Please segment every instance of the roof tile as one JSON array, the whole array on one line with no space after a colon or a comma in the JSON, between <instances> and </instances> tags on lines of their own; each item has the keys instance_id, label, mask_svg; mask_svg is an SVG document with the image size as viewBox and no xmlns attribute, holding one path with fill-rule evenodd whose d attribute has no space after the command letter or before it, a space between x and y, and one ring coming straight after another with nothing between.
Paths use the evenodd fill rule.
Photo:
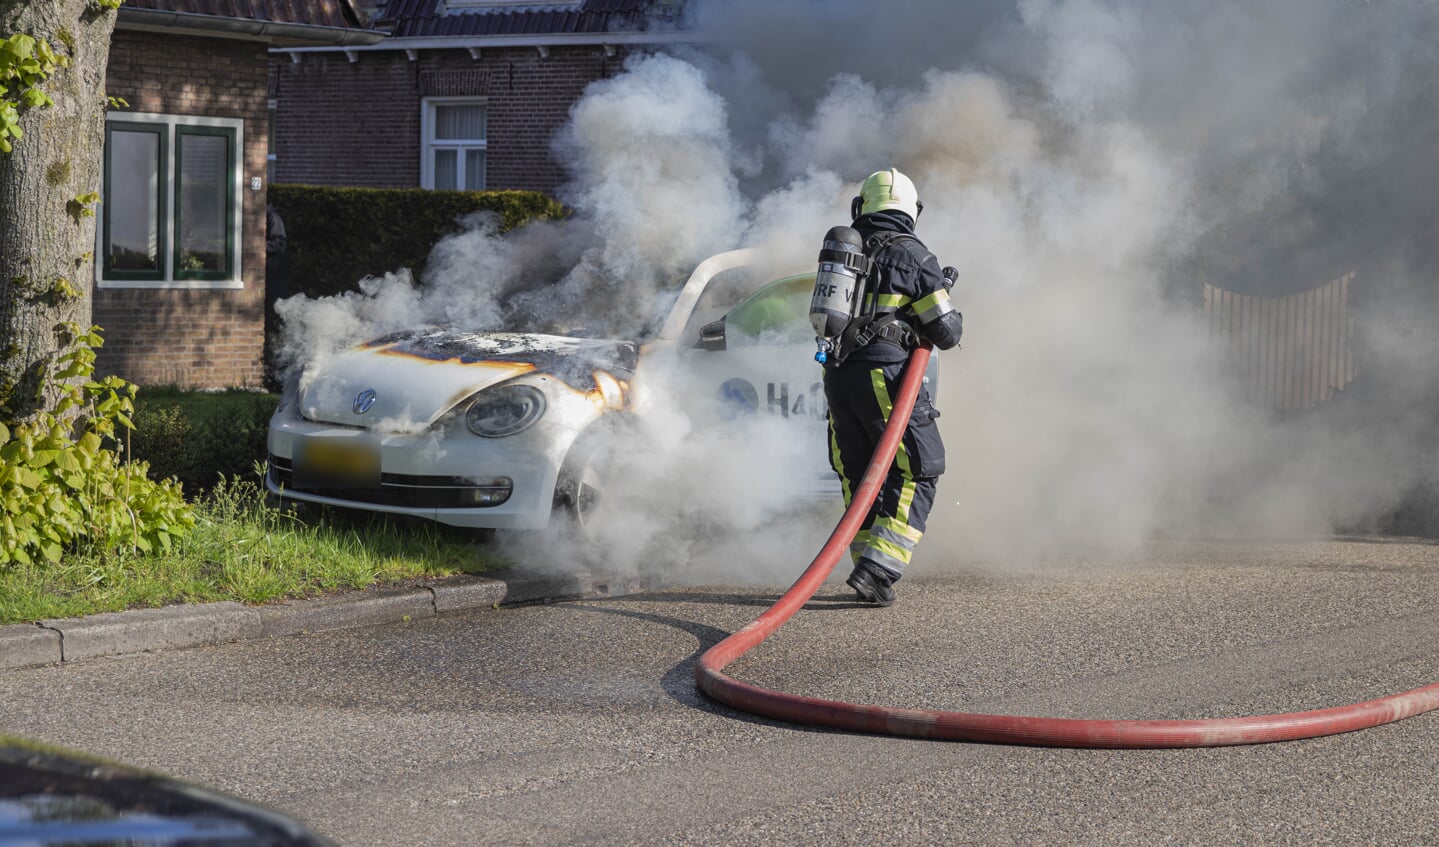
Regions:
<instances>
[{"instance_id":1,"label":"roof tile","mask_svg":"<svg viewBox=\"0 0 1439 847\"><path fill-rule=\"evenodd\" d=\"M655 0L583 0L576 6L556 3L562 8L523 6L499 6L488 9L454 9L441 14L442 0L388 0L377 15L376 26L390 31L393 37L450 37L506 35L587 34L643 29Z\"/></svg>"},{"instance_id":2,"label":"roof tile","mask_svg":"<svg viewBox=\"0 0 1439 847\"><path fill-rule=\"evenodd\" d=\"M169 11L212 16L342 28L358 28L366 26L368 22L350 0L127 0L125 7L158 11Z\"/></svg>"}]
</instances>

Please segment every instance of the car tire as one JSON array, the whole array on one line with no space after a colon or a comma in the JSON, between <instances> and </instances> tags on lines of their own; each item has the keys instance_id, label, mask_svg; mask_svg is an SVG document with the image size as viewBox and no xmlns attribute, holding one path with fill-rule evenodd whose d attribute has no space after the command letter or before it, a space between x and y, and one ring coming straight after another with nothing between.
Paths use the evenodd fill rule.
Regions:
<instances>
[{"instance_id":1,"label":"car tire","mask_svg":"<svg viewBox=\"0 0 1439 847\"><path fill-rule=\"evenodd\" d=\"M571 448L558 475L554 504L555 512L573 531L580 540L592 542L597 539L595 523L599 506L604 497L605 483L602 467L604 438L600 432L587 432L580 437Z\"/></svg>"}]
</instances>

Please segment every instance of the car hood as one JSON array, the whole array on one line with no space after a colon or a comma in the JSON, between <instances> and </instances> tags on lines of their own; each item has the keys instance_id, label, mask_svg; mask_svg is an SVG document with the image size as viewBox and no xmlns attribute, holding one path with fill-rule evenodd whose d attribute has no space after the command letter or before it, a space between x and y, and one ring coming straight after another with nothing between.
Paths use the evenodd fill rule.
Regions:
<instances>
[{"instance_id":1,"label":"car hood","mask_svg":"<svg viewBox=\"0 0 1439 847\"><path fill-rule=\"evenodd\" d=\"M391 334L336 356L317 368L307 368L300 382L300 412L311 421L398 431L422 430L469 397L486 388L529 373L551 374L579 392L596 391L603 374L624 382L632 377L639 350L634 342L575 338L525 333L476 333L445 329L420 329Z\"/></svg>"}]
</instances>

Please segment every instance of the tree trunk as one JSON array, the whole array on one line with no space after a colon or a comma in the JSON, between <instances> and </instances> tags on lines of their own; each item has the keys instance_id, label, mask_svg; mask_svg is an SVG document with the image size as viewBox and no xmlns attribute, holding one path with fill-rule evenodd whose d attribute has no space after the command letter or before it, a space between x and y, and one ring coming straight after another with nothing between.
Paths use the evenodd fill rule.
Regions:
<instances>
[{"instance_id":1,"label":"tree trunk","mask_svg":"<svg viewBox=\"0 0 1439 847\"><path fill-rule=\"evenodd\" d=\"M69 57L69 66L60 68L39 87L54 99L54 106L20 109L23 134L10 154L0 153L0 421L22 420L47 406L44 378L58 352L72 341L56 328L62 322L74 322L87 330L92 319L93 260L96 218L84 213L94 208L78 198L100 190L106 99L104 89L110 41L116 17L115 10L101 10L93 0L0 0L0 39L21 33L45 40L58 55Z\"/></svg>"}]
</instances>

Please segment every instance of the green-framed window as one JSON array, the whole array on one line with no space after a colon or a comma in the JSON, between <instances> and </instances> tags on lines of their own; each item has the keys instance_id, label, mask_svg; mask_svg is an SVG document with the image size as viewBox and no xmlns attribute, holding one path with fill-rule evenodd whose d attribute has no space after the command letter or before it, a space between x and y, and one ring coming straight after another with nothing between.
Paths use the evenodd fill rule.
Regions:
<instances>
[{"instance_id":1,"label":"green-framed window","mask_svg":"<svg viewBox=\"0 0 1439 847\"><path fill-rule=\"evenodd\" d=\"M173 266L175 279L223 280L231 277L234 265L235 235L230 226L236 195L234 174L236 156L234 131L226 128L179 126L175 138L175 228Z\"/></svg>"},{"instance_id":2,"label":"green-framed window","mask_svg":"<svg viewBox=\"0 0 1439 847\"><path fill-rule=\"evenodd\" d=\"M238 287L241 281L239 254L241 223L240 171L242 128L241 120L133 113L124 113L107 120L104 179L97 270L102 287Z\"/></svg>"},{"instance_id":3,"label":"green-framed window","mask_svg":"<svg viewBox=\"0 0 1439 847\"><path fill-rule=\"evenodd\" d=\"M169 128L162 124L128 124L108 123L106 127L102 233L104 249L101 253L104 279L162 281L166 276L167 229L163 224L167 219L165 183L168 170Z\"/></svg>"}]
</instances>

